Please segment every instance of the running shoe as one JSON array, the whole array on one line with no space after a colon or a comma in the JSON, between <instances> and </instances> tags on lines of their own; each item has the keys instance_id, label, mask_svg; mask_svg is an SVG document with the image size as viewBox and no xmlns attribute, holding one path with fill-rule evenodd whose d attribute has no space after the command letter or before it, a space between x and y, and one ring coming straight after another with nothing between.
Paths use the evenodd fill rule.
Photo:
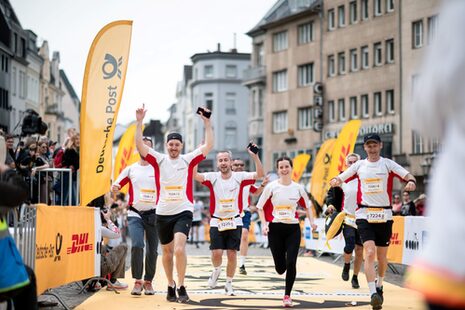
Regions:
<instances>
[{"instance_id":1,"label":"running shoe","mask_svg":"<svg viewBox=\"0 0 465 310\"><path fill-rule=\"evenodd\" d=\"M155 292L152 285L152 281L145 280L143 286L145 296L146 295L154 295L155 293Z\"/></svg>"},{"instance_id":2,"label":"running shoe","mask_svg":"<svg viewBox=\"0 0 465 310\"><path fill-rule=\"evenodd\" d=\"M352 288L356 289L360 288L360 285L359 284L357 275L353 275L352 280L351 279Z\"/></svg>"},{"instance_id":3,"label":"running shoe","mask_svg":"<svg viewBox=\"0 0 465 310\"><path fill-rule=\"evenodd\" d=\"M166 296L167 301L174 302L178 301L177 300L176 291L176 283L174 283L174 287L168 286L167 293L167 298Z\"/></svg>"},{"instance_id":4,"label":"running shoe","mask_svg":"<svg viewBox=\"0 0 465 310\"><path fill-rule=\"evenodd\" d=\"M345 263L343 269L341 276L344 281L348 281L349 279L350 263Z\"/></svg>"},{"instance_id":5,"label":"running shoe","mask_svg":"<svg viewBox=\"0 0 465 310\"><path fill-rule=\"evenodd\" d=\"M221 273L221 269L215 270L217 269L214 269L210 276L208 280L208 286L213 289L214 288L217 286L217 282L219 277Z\"/></svg>"},{"instance_id":6,"label":"running shoe","mask_svg":"<svg viewBox=\"0 0 465 310\"><path fill-rule=\"evenodd\" d=\"M383 304L384 300L383 291L383 286L379 287L376 287L376 290L379 295L380 295L382 302Z\"/></svg>"},{"instance_id":7,"label":"running shoe","mask_svg":"<svg viewBox=\"0 0 465 310\"><path fill-rule=\"evenodd\" d=\"M233 296L235 295L234 292L232 285L232 282L226 282L225 287L225 294L229 296Z\"/></svg>"},{"instance_id":8,"label":"running shoe","mask_svg":"<svg viewBox=\"0 0 465 310\"><path fill-rule=\"evenodd\" d=\"M190 300L186 290L185 286L180 286L178 290L177 288L178 298L178 300L176 300L180 303L186 303Z\"/></svg>"},{"instance_id":9,"label":"running shoe","mask_svg":"<svg viewBox=\"0 0 465 310\"><path fill-rule=\"evenodd\" d=\"M378 310L382 309L382 305L383 301L382 297L377 293L375 293L371 295L371 299L370 304L371 305L373 310Z\"/></svg>"},{"instance_id":10,"label":"running shoe","mask_svg":"<svg viewBox=\"0 0 465 310\"><path fill-rule=\"evenodd\" d=\"M124 290L128 288L128 285L125 283L121 282L117 280L113 283L109 284L108 283L107 290Z\"/></svg>"},{"instance_id":11,"label":"running shoe","mask_svg":"<svg viewBox=\"0 0 465 310\"><path fill-rule=\"evenodd\" d=\"M283 307L288 308L293 307L293 305L291 297L289 295L285 295L283 299Z\"/></svg>"},{"instance_id":12,"label":"running shoe","mask_svg":"<svg viewBox=\"0 0 465 310\"><path fill-rule=\"evenodd\" d=\"M133 288L131 292L131 295L135 295L140 296L142 292L142 288L143 282L140 280L136 280Z\"/></svg>"},{"instance_id":13,"label":"running shoe","mask_svg":"<svg viewBox=\"0 0 465 310\"><path fill-rule=\"evenodd\" d=\"M247 272L244 265L242 265L241 267L240 265L239 272L239 273L243 275L247 275Z\"/></svg>"}]
</instances>

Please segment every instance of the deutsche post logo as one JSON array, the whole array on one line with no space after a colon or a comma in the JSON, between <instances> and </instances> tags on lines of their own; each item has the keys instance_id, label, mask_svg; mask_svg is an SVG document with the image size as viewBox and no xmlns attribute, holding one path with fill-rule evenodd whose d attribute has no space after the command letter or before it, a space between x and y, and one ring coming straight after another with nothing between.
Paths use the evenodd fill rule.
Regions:
<instances>
[{"instance_id":1,"label":"deutsche post logo","mask_svg":"<svg viewBox=\"0 0 465 310\"><path fill-rule=\"evenodd\" d=\"M61 259L60 252L61 252L63 236L59 232L56 237L55 251L56 255L55 256L54 261L60 261Z\"/></svg>"},{"instance_id":2,"label":"deutsche post logo","mask_svg":"<svg viewBox=\"0 0 465 310\"><path fill-rule=\"evenodd\" d=\"M104 64L102 66L102 70L104 79L108 79L112 78L116 73L119 79L121 79L121 71L120 67L122 64L122 57L119 58L117 62L116 58L112 55L107 53L104 58L105 60Z\"/></svg>"}]
</instances>

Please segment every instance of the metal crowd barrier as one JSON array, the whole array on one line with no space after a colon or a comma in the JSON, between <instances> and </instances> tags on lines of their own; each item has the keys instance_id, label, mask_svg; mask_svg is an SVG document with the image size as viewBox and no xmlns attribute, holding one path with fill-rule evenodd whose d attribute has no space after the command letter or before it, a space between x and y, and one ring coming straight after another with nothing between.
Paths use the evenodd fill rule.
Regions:
<instances>
[{"instance_id":1,"label":"metal crowd barrier","mask_svg":"<svg viewBox=\"0 0 465 310\"><path fill-rule=\"evenodd\" d=\"M37 183L36 188L34 186L33 178L31 178L30 185L31 199L35 189L37 195L37 201L49 205L66 205L71 206L72 204L73 191L72 180L72 170L69 168L48 168L37 171ZM40 180L43 175L45 175L45 184L41 184ZM65 175L67 178L68 182L65 182ZM65 198L66 193L66 189L68 194ZM56 188L59 190L57 194ZM77 192L75 194L77 197Z\"/></svg>"}]
</instances>

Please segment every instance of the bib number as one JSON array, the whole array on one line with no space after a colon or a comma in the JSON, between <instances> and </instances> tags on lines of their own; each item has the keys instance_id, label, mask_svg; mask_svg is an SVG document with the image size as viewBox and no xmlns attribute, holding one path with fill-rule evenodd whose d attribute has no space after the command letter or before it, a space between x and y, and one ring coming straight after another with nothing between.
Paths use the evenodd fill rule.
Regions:
<instances>
[{"instance_id":1,"label":"bib number","mask_svg":"<svg viewBox=\"0 0 465 310\"><path fill-rule=\"evenodd\" d=\"M291 207L289 206L277 206L273 209L275 209L275 217L280 221L285 221L283 222L291 221L294 217L294 213Z\"/></svg>"},{"instance_id":2,"label":"bib number","mask_svg":"<svg viewBox=\"0 0 465 310\"><path fill-rule=\"evenodd\" d=\"M354 228L357 228L355 221L355 216L351 215L346 215L344 220L344 224L350 226Z\"/></svg>"},{"instance_id":3,"label":"bib number","mask_svg":"<svg viewBox=\"0 0 465 310\"><path fill-rule=\"evenodd\" d=\"M219 212L224 213L230 213L235 212L234 207L234 199L220 199L219 202Z\"/></svg>"},{"instance_id":4,"label":"bib number","mask_svg":"<svg viewBox=\"0 0 465 310\"><path fill-rule=\"evenodd\" d=\"M142 202L149 203L155 203L155 190L147 189L141 189L140 194L140 199L138 199Z\"/></svg>"},{"instance_id":5,"label":"bib number","mask_svg":"<svg viewBox=\"0 0 465 310\"><path fill-rule=\"evenodd\" d=\"M363 185L363 189L365 194L375 194L382 193L383 191L383 184L381 179L379 178L367 178L369 179L364 179L362 183Z\"/></svg>"},{"instance_id":6,"label":"bib number","mask_svg":"<svg viewBox=\"0 0 465 310\"><path fill-rule=\"evenodd\" d=\"M165 187L166 193L166 201L174 202L183 200L182 194L183 188L182 186L167 186Z\"/></svg>"},{"instance_id":7,"label":"bib number","mask_svg":"<svg viewBox=\"0 0 465 310\"><path fill-rule=\"evenodd\" d=\"M218 231L222 232L223 231L229 230L233 230L237 228L236 223L234 218L230 218L232 219L218 219Z\"/></svg>"},{"instance_id":8,"label":"bib number","mask_svg":"<svg viewBox=\"0 0 465 310\"><path fill-rule=\"evenodd\" d=\"M384 209L382 208L367 208L367 221L370 223L384 223L387 221L387 217Z\"/></svg>"}]
</instances>

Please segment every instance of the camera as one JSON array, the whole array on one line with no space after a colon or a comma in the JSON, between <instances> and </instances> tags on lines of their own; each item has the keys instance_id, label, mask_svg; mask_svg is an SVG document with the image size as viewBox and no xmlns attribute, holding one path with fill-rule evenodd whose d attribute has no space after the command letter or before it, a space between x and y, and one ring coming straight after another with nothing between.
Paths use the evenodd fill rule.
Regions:
<instances>
[{"instance_id":1,"label":"camera","mask_svg":"<svg viewBox=\"0 0 465 310\"><path fill-rule=\"evenodd\" d=\"M250 142L247 147L249 149L255 154L257 154L259 150L259 147L258 147L254 145Z\"/></svg>"},{"instance_id":2,"label":"camera","mask_svg":"<svg viewBox=\"0 0 465 310\"><path fill-rule=\"evenodd\" d=\"M27 109L25 113L22 124L22 136L37 134L43 135L47 132L48 128L47 124L43 122L41 117L40 117L38 113L31 109Z\"/></svg>"},{"instance_id":3,"label":"camera","mask_svg":"<svg viewBox=\"0 0 465 310\"><path fill-rule=\"evenodd\" d=\"M206 111L203 107L198 107L198 108L196 112L197 114L202 115L209 119L211 115L211 112Z\"/></svg>"}]
</instances>

